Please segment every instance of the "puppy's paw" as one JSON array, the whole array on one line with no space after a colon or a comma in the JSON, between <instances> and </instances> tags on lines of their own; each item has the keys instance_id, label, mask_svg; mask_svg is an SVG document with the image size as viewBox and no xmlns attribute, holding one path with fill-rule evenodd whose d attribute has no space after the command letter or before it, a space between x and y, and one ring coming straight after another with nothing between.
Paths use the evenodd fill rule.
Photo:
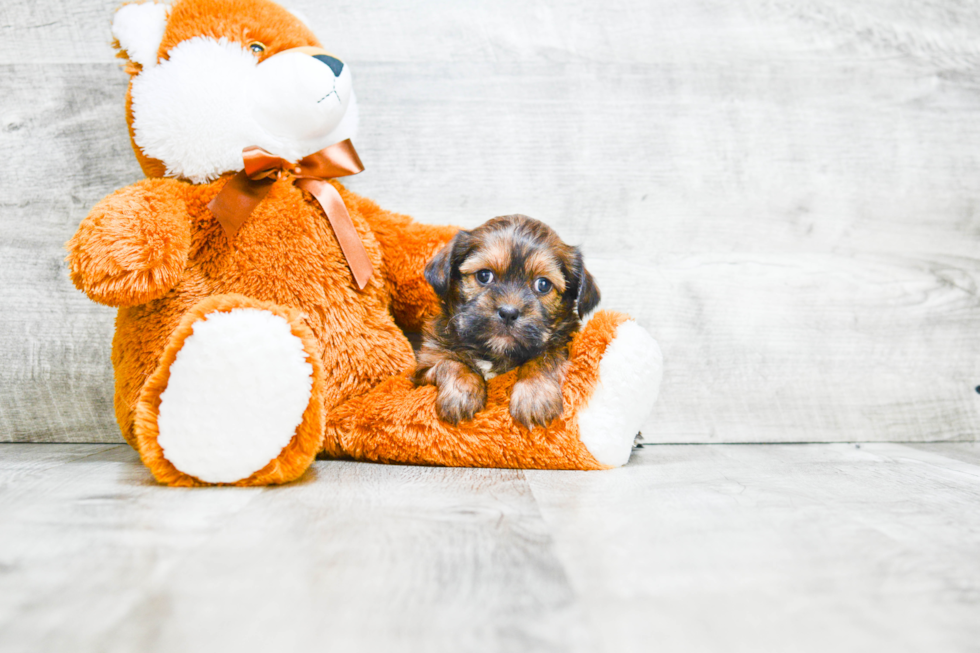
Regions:
<instances>
[{"instance_id":1,"label":"puppy's paw","mask_svg":"<svg viewBox=\"0 0 980 653\"><path fill-rule=\"evenodd\" d=\"M485 407L487 398L485 384L482 379L474 374L462 374L455 376L445 376L439 379L436 407L437 413L440 419L455 424L461 421L472 419L474 415Z\"/></svg>"},{"instance_id":2,"label":"puppy's paw","mask_svg":"<svg viewBox=\"0 0 980 653\"><path fill-rule=\"evenodd\" d=\"M536 376L520 380L514 385L510 402L510 412L513 418L527 428L532 429L535 425L546 426L553 420L561 415L563 410L563 403L560 385L553 379L540 376Z\"/></svg>"}]
</instances>

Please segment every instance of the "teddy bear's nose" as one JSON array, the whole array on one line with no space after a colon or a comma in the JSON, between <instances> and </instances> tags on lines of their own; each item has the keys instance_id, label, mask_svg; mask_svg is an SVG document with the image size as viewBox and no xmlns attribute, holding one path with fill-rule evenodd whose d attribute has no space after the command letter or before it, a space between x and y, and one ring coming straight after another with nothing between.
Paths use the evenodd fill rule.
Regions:
<instances>
[{"instance_id":1,"label":"teddy bear's nose","mask_svg":"<svg viewBox=\"0 0 980 653\"><path fill-rule=\"evenodd\" d=\"M324 54L318 54L313 57L327 65L332 71L336 77L339 77L344 65L342 61L332 56Z\"/></svg>"}]
</instances>

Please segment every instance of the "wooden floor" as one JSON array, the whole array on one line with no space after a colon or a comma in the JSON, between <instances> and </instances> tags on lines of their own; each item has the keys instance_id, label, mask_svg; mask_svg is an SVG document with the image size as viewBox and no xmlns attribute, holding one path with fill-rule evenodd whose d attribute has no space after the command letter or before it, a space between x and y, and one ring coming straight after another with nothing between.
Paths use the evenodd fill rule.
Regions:
<instances>
[{"instance_id":1,"label":"wooden floor","mask_svg":"<svg viewBox=\"0 0 980 653\"><path fill-rule=\"evenodd\" d=\"M980 444L875 444L646 446L624 468L604 473L417 468L321 461L298 484L268 489L172 489L156 486L129 447L110 445L0 444L0 651L19 651L405 651L835 651L980 651Z\"/></svg>"}]
</instances>

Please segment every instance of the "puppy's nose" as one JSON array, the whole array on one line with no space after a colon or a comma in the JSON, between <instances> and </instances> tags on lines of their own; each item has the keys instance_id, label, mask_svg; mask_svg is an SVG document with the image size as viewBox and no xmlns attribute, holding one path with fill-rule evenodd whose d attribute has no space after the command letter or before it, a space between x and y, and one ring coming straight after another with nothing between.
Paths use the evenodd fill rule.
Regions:
<instances>
[{"instance_id":1,"label":"puppy's nose","mask_svg":"<svg viewBox=\"0 0 980 653\"><path fill-rule=\"evenodd\" d=\"M498 308L498 314L508 325L514 322L520 315L519 309L513 306L505 305Z\"/></svg>"},{"instance_id":2,"label":"puppy's nose","mask_svg":"<svg viewBox=\"0 0 980 653\"><path fill-rule=\"evenodd\" d=\"M314 58L327 65L332 71L336 77L339 77L344 65L342 61L332 56L325 54L314 55Z\"/></svg>"}]
</instances>

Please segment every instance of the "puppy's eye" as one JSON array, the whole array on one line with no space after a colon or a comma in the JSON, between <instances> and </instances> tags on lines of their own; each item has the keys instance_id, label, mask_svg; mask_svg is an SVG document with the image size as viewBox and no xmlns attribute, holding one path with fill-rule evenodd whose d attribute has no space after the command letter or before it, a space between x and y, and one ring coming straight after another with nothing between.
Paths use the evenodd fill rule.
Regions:
<instances>
[{"instance_id":1,"label":"puppy's eye","mask_svg":"<svg viewBox=\"0 0 980 653\"><path fill-rule=\"evenodd\" d=\"M552 289L553 285L551 281L544 277L540 277L534 281L534 288L536 292L542 295L548 293Z\"/></svg>"},{"instance_id":2,"label":"puppy's eye","mask_svg":"<svg viewBox=\"0 0 980 653\"><path fill-rule=\"evenodd\" d=\"M487 269L483 269L476 272L476 278L478 282L482 285L486 285L492 282L494 278L493 272Z\"/></svg>"},{"instance_id":3,"label":"puppy's eye","mask_svg":"<svg viewBox=\"0 0 980 653\"><path fill-rule=\"evenodd\" d=\"M249 44L248 48L252 53L257 54L261 54L265 52L266 46L260 42L256 41Z\"/></svg>"}]
</instances>

